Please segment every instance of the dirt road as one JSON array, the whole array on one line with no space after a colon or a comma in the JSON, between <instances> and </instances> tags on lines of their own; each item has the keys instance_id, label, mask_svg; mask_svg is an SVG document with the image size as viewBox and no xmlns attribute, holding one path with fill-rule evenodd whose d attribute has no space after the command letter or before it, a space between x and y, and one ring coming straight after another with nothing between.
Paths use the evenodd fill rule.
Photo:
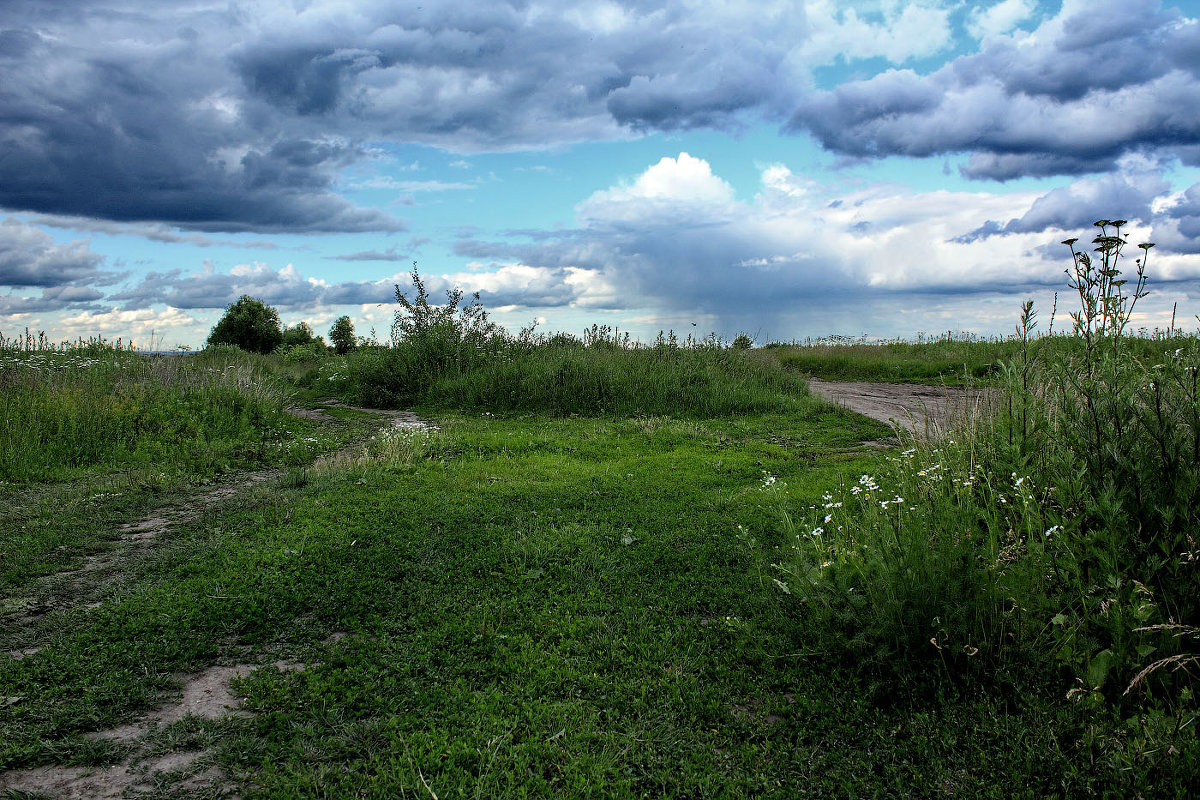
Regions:
<instances>
[{"instance_id":1,"label":"dirt road","mask_svg":"<svg viewBox=\"0 0 1200 800\"><path fill-rule=\"evenodd\" d=\"M856 382L831 382L813 378L808 381L813 393L842 407L909 431L922 438L938 438L951 426L962 421L969 413L978 409L993 396L986 390L906 384Z\"/></svg>"}]
</instances>

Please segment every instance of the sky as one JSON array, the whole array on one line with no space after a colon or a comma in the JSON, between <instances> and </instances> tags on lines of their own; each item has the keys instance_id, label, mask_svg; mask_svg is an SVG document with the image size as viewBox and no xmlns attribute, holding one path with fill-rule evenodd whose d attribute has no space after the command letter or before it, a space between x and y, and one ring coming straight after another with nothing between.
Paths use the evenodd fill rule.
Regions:
<instances>
[{"instance_id":1,"label":"sky","mask_svg":"<svg viewBox=\"0 0 1200 800\"><path fill-rule=\"evenodd\" d=\"M154 349L199 348L225 309L245 294L275 306L286 326L305 321L320 334L348 314L358 334L388 340L398 286L410 292L414 262L431 290L477 291L493 319L514 331L533 322L546 334L606 324L648 342L660 330L752 336L759 344L833 335L910 338L949 331L990 336L1012 332L1024 298L1036 300L1042 330L1069 327L1068 236L1090 241L1094 219L1125 218L1131 243L1155 241L1146 266L1151 293L1137 304L1136 327L1197 329L1200 304L1200 0L1072 0L793 2L558 0L292 0L32 0L0 4L0 335L45 331L54 340L99 336Z\"/></svg>"}]
</instances>

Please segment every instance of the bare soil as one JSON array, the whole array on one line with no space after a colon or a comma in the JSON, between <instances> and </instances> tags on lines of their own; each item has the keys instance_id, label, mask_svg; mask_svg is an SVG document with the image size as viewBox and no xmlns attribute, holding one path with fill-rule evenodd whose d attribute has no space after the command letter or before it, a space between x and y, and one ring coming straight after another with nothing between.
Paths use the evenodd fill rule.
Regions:
<instances>
[{"instance_id":1,"label":"bare soil","mask_svg":"<svg viewBox=\"0 0 1200 800\"><path fill-rule=\"evenodd\" d=\"M812 392L827 401L925 439L937 439L969 419L971 414L983 408L993 399L993 393L987 390L907 384L856 382L832 382L812 378L807 381Z\"/></svg>"},{"instance_id":2,"label":"bare soil","mask_svg":"<svg viewBox=\"0 0 1200 800\"><path fill-rule=\"evenodd\" d=\"M229 797L232 792L221 772L207 763L205 750L174 751L158 755L148 755L145 737L159 727L181 721L187 717L215 720L237 716L249 716L231 686L232 679L248 676L256 667L247 663L228 666L214 666L195 674L175 676L182 686L179 698L136 721L119 727L87 734L87 738L107 740L131 746L134 752L118 764L105 767L75 767L50 765L24 770L0 773L0 790L31 793L66 800L100 798L105 800L148 793L161 784L170 783L173 792L193 792L205 797ZM309 665L278 660L272 666L281 670L303 670ZM345 634L334 634L339 641Z\"/></svg>"},{"instance_id":3,"label":"bare soil","mask_svg":"<svg viewBox=\"0 0 1200 800\"><path fill-rule=\"evenodd\" d=\"M202 796L221 797L229 794L213 785L220 777L213 769L193 770L201 752L171 753L143 762L136 767L124 764L101 768L46 766L23 771L0 774L0 789L15 793L19 792L63 800L110 800L152 792L156 784L172 773L180 778L171 784L176 791L204 791Z\"/></svg>"}]
</instances>

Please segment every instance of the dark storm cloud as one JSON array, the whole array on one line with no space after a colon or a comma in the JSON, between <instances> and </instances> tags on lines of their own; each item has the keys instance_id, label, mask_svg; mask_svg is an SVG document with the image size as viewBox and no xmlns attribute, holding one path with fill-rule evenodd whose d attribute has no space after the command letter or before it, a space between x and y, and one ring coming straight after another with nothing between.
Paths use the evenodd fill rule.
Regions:
<instances>
[{"instance_id":1,"label":"dark storm cloud","mask_svg":"<svg viewBox=\"0 0 1200 800\"><path fill-rule=\"evenodd\" d=\"M104 297L103 293L90 287L72 286L59 286L43 289L43 297L48 300L56 301L60 303L78 303L95 301Z\"/></svg>"},{"instance_id":2,"label":"dark storm cloud","mask_svg":"<svg viewBox=\"0 0 1200 800\"><path fill-rule=\"evenodd\" d=\"M91 251L85 242L76 242L66 245L57 244L50 235L15 218L10 217L0 221L0 286L15 287L43 287L48 289L84 281L96 284L109 283L121 277L98 269L104 258Z\"/></svg>"},{"instance_id":3,"label":"dark storm cloud","mask_svg":"<svg viewBox=\"0 0 1200 800\"><path fill-rule=\"evenodd\" d=\"M344 282L332 285L324 290L321 295L322 302L329 305L362 305L374 303L389 303L395 301L395 283L389 280L370 282Z\"/></svg>"},{"instance_id":4,"label":"dark storm cloud","mask_svg":"<svg viewBox=\"0 0 1200 800\"><path fill-rule=\"evenodd\" d=\"M516 286L493 289L484 289L480 291L480 299L486 308L494 308L506 306L523 306L529 308L555 308L568 306L579 298L579 292L566 281L567 273L561 270L549 270L542 270L536 280Z\"/></svg>"},{"instance_id":5,"label":"dark storm cloud","mask_svg":"<svg viewBox=\"0 0 1200 800\"><path fill-rule=\"evenodd\" d=\"M367 157L364 141L416 141L467 151L538 147L587 139L627 137L629 129L734 128L762 115L777 118L794 103L798 85L786 65L789 51L807 38L804 12L786 6L747 14L739 8L690 9L629 2L599 5L449 2L424 4L358 3L351 13L331 4L260 3L252 6L125 2L119 6L82 0L66 10L60 4L36 2L6 5L0 39L0 207L53 215L73 215L120 222L157 222L199 231L343 232L400 230L403 224L380 211L356 207L334 193L334 180L346 166Z\"/></svg>"},{"instance_id":6,"label":"dark storm cloud","mask_svg":"<svg viewBox=\"0 0 1200 800\"><path fill-rule=\"evenodd\" d=\"M804 39L804 11L766 9L747 15L741 9L660 7L634 3L590 4L552 3L534 9L522 3L436 3L422 7L366 6L355 19L333 19L322 28L299 17L289 30L266 46L260 41L243 42L232 50L231 62L246 96L281 114L336 122L340 130L448 146L466 151L536 147L588 138L608 139L623 135L622 128L666 130L702 126L721 128L739 127L742 114L775 113L797 89L781 67L789 50Z\"/></svg>"},{"instance_id":7,"label":"dark storm cloud","mask_svg":"<svg viewBox=\"0 0 1200 800\"><path fill-rule=\"evenodd\" d=\"M611 88L606 106L616 121L640 130L671 130L697 128L736 129L739 125L739 114L749 107L767 107L779 93L775 65L755 59L749 50L743 55L729 54L711 61L706 52L691 63L680 64L684 68L674 74L659 76L639 75Z\"/></svg>"},{"instance_id":8,"label":"dark storm cloud","mask_svg":"<svg viewBox=\"0 0 1200 800\"><path fill-rule=\"evenodd\" d=\"M1005 180L1018 177L1106 171L1125 154L1141 152L1176 158L1200 144L1200 59L1200 24L1184 24L1177 10L1165 11L1153 0L1109 0L1085 3L1067 1L1061 14L1026 39L989 38L980 53L960 57L927 76L908 71L891 71L809 96L799 104L787 127L794 131L810 131L826 148L855 157L924 156L961 152L972 153L962 172L966 177Z\"/></svg>"},{"instance_id":9,"label":"dark storm cloud","mask_svg":"<svg viewBox=\"0 0 1200 800\"><path fill-rule=\"evenodd\" d=\"M43 287L41 297L27 297L14 295L0 296L0 314L12 314L45 313L66 310L77 311L88 311L99 310L100 306L90 305L95 301L104 297L103 293L90 287L68 286Z\"/></svg>"},{"instance_id":10,"label":"dark storm cloud","mask_svg":"<svg viewBox=\"0 0 1200 800\"><path fill-rule=\"evenodd\" d=\"M190 229L213 231L374 231L403 229L402 222L375 210L357 208L330 192L338 172L363 155L355 143L253 117L227 88L233 82L222 62L221 33L237 31L239 23L229 15L175 9L171 5L147 6L145 13L109 14L83 4L70 17L29 3L5 13L29 21L28 29L0 40L8 57L0 61L0 144L3 154L0 206L55 215L77 215L123 222L160 221Z\"/></svg>"},{"instance_id":11,"label":"dark storm cloud","mask_svg":"<svg viewBox=\"0 0 1200 800\"><path fill-rule=\"evenodd\" d=\"M160 303L182 309L201 309L224 308L246 293L273 305L306 307L319 303L325 287L305 280L291 266L277 271L265 265L257 264L250 266L239 266L227 273L217 272L208 267L200 274L185 274L180 270L173 270L163 273L150 272L137 287L109 296L109 300L124 303L124 310L137 309Z\"/></svg>"},{"instance_id":12,"label":"dark storm cloud","mask_svg":"<svg viewBox=\"0 0 1200 800\"><path fill-rule=\"evenodd\" d=\"M1166 249L1189 254L1200 254L1200 183L1194 184L1183 193L1174 204L1164 209L1164 214L1167 218L1163 223L1155 225L1152 239Z\"/></svg>"},{"instance_id":13,"label":"dark storm cloud","mask_svg":"<svg viewBox=\"0 0 1200 800\"><path fill-rule=\"evenodd\" d=\"M960 167L960 174L970 179L985 179L1005 181L1023 177L1045 177L1103 172L1117 167L1116 153L1092 156L1037 153L1004 153L982 152L971 154L966 165Z\"/></svg>"},{"instance_id":14,"label":"dark storm cloud","mask_svg":"<svg viewBox=\"0 0 1200 800\"><path fill-rule=\"evenodd\" d=\"M851 288L852 282L838 269L831 269L836 259L827 253L793 253L780 257L777 242L767 241L739 230L737 225L683 229L649 215L634 224L595 222L585 230L558 232L533 243L472 241L470 249L477 253L491 252L494 257L531 265L549 275L559 276L558 282L550 284L559 299L524 304L554 306L574 299L561 280L565 266L580 268L622 287L621 296L650 300L664 307L723 317L772 313L762 305L766 296L781 304ZM522 288L520 297L528 296L529 288ZM496 303L484 292L484 299ZM525 302L506 298L504 302Z\"/></svg>"},{"instance_id":15,"label":"dark storm cloud","mask_svg":"<svg viewBox=\"0 0 1200 800\"><path fill-rule=\"evenodd\" d=\"M997 179L1103 170L1133 151L1200 160L1200 27L1148 0L1067 1L1064 12L1026 39L989 37L980 53L961 57L929 75L895 70L825 92L809 92L809 69L842 53L848 61L882 55L899 64L919 53L912 36L839 38L809 20L803 4L775 3L749 13L739 4L511 2L354 3L351 10L334 3L192 4L82 1L65 6L44 1L6 5L0 43L0 207L128 224L158 224L196 231L352 232L401 230L404 223L378 210L355 206L334 192L344 169L373 156L372 142L420 142L464 152L526 148L701 127L731 131L765 119L813 133L827 148L855 157L970 153L964 175Z\"/></svg>"},{"instance_id":16,"label":"dark storm cloud","mask_svg":"<svg viewBox=\"0 0 1200 800\"><path fill-rule=\"evenodd\" d=\"M264 50L256 49L234 59L240 76L250 92L279 107L287 108L301 115L323 114L335 110L341 101L343 92L356 74L382 66L378 54L362 50L326 50L309 48L283 48Z\"/></svg>"},{"instance_id":17,"label":"dark storm cloud","mask_svg":"<svg viewBox=\"0 0 1200 800\"><path fill-rule=\"evenodd\" d=\"M958 242L969 243L994 235L1041 232L1049 230L1089 230L1096 219L1110 218L1114 212L1131 221L1150 221L1153 215L1152 203L1169 191L1170 185L1156 175L1148 174L1129 176L1114 174L1094 179L1081 179L1067 186L1055 189L1038 198L1022 216L1003 222L989 220L978 228L953 240Z\"/></svg>"},{"instance_id":18,"label":"dark storm cloud","mask_svg":"<svg viewBox=\"0 0 1200 800\"><path fill-rule=\"evenodd\" d=\"M84 217L38 215L31 218L32 224L68 230L94 232L114 236L136 236L155 242L188 244L200 247L212 247L216 246L233 248L275 250L280 247L276 243L265 240L238 241L225 239L217 239L194 232L180 232L166 225L157 223L123 223Z\"/></svg>"},{"instance_id":19,"label":"dark storm cloud","mask_svg":"<svg viewBox=\"0 0 1200 800\"><path fill-rule=\"evenodd\" d=\"M42 39L34 31L20 29L0 30L0 59L17 59L29 56L35 49Z\"/></svg>"},{"instance_id":20,"label":"dark storm cloud","mask_svg":"<svg viewBox=\"0 0 1200 800\"><path fill-rule=\"evenodd\" d=\"M498 262L518 262L550 268L559 268L571 266L587 269L597 269L605 265L607 248L595 248L596 232L589 230L556 230L552 231L509 231L505 235L511 237L527 237L533 241L488 241L473 239L461 239L455 242L453 252L457 255L477 260L489 259Z\"/></svg>"}]
</instances>

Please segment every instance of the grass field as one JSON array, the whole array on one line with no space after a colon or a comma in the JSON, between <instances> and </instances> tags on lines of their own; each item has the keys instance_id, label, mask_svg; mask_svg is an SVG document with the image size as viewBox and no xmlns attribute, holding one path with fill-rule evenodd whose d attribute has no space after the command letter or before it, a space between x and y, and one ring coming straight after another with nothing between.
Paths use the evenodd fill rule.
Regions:
<instances>
[{"instance_id":1,"label":"grass field","mask_svg":"<svg viewBox=\"0 0 1200 800\"><path fill-rule=\"evenodd\" d=\"M1004 363L1020 357L1022 349L1020 340L1012 336L992 338L957 337L947 334L939 338L905 341L870 342L853 339L821 340L798 344L772 344L762 350L763 355L774 359L789 371L830 380L892 382L956 386L967 385L996 385L1000 380ZM1149 363L1160 362L1179 345L1174 336L1148 335L1126 339L1139 358ZM1061 333L1033 341L1032 349L1043 357L1055 357L1078 348L1075 338Z\"/></svg>"},{"instance_id":2,"label":"grass field","mask_svg":"<svg viewBox=\"0 0 1200 800\"><path fill-rule=\"evenodd\" d=\"M378 362L412 355L370 351L300 369L227 351L179 359L163 397L145 396L141 356L97 350L98 364L30 366L36 353L6 353L4 413L49 421L13 449L76 434L75 450L9 458L0 501L0 788L22 769L51 766L134 773L129 791L155 797L699 797L1186 796L1197 787L1196 706L1186 672L1157 671L1146 692L1120 693L1140 666L1184 650L1128 631L1163 619L1194 624L1193 607L1176 604L1171 579L1195 587L1187 567L1142 585L1167 612L1147 611L1134 562L1102 571L1067 546L1065 505L1007 472L1014 451L990 448L1006 429L963 436L971 451L936 442L906 451L886 427L812 399L795 371L823 374L804 354L695 347L628 353L618 347L544 342L479 375L463 353L438 354L439 376L420 397ZM245 665L233 687L248 714L193 715L136 729L134 736L98 736L171 704L190 677L218 665ZM858 376L927 381L953 359L915 349L903 358L853 351ZM433 429L393 429L388 418L320 403L330 393L357 400L381 374L377 397L410 398ZM1128 660L1105 626L1127 611ZM1004 536L1032 525L1063 551ZM985 342L966 364L1018 355ZM1105 590L1076 605L1061 593L1087 590L1094 577ZM156 410L141 417L103 410L137 402ZM296 403L324 410L301 419L285 409ZM194 428L150 422L198 415ZM196 436L227 445L188 450ZM958 526L969 538L938 535ZM1099 684L1081 687L1102 666Z\"/></svg>"}]
</instances>

